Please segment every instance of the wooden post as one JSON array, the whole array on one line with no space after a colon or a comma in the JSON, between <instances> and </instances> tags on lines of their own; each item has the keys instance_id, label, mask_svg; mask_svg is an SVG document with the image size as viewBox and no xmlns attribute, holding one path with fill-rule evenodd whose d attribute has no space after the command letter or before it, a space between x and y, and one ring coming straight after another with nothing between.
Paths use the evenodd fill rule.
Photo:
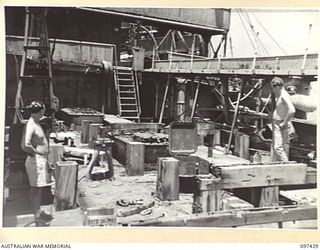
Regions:
<instances>
[{"instance_id":1,"label":"wooden post","mask_svg":"<svg viewBox=\"0 0 320 250\"><path fill-rule=\"evenodd\" d=\"M89 142L93 140L96 140L98 136L99 132L99 127L103 125L104 124L98 123L91 123L89 126L89 134L88 138Z\"/></svg>"},{"instance_id":2,"label":"wooden post","mask_svg":"<svg viewBox=\"0 0 320 250\"><path fill-rule=\"evenodd\" d=\"M262 207L278 206L279 200L279 186L272 186L268 187L262 188L260 202L259 206Z\"/></svg>"},{"instance_id":3,"label":"wooden post","mask_svg":"<svg viewBox=\"0 0 320 250\"><path fill-rule=\"evenodd\" d=\"M241 133L237 133L235 136L235 153L240 157L249 160L249 139L250 139L248 135Z\"/></svg>"},{"instance_id":4,"label":"wooden post","mask_svg":"<svg viewBox=\"0 0 320 250\"><path fill-rule=\"evenodd\" d=\"M214 130L213 134L214 132L213 146L217 145L221 145L221 134L219 129L214 129Z\"/></svg>"},{"instance_id":5,"label":"wooden post","mask_svg":"<svg viewBox=\"0 0 320 250\"><path fill-rule=\"evenodd\" d=\"M144 171L144 161L145 147L143 143L137 142L131 142L127 144L126 151L126 170L128 175L131 176L139 175L143 175Z\"/></svg>"},{"instance_id":6,"label":"wooden post","mask_svg":"<svg viewBox=\"0 0 320 250\"><path fill-rule=\"evenodd\" d=\"M56 184L55 205L57 211L75 208L76 202L77 185L78 165L75 161L64 161L66 162L59 161L57 163L57 167L55 173Z\"/></svg>"},{"instance_id":7,"label":"wooden post","mask_svg":"<svg viewBox=\"0 0 320 250\"><path fill-rule=\"evenodd\" d=\"M179 160L176 159L171 157L163 157L158 159L157 185L157 197L161 200L179 200Z\"/></svg>"},{"instance_id":8,"label":"wooden post","mask_svg":"<svg viewBox=\"0 0 320 250\"><path fill-rule=\"evenodd\" d=\"M221 197L221 193L220 186L221 180L220 178L216 178L211 175L208 175L204 176L197 176L194 195L193 212L194 213L198 213L218 211L220 210L222 201Z\"/></svg>"},{"instance_id":9,"label":"wooden post","mask_svg":"<svg viewBox=\"0 0 320 250\"><path fill-rule=\"evenodd\" d=\"M81 137L81 142L84 143L88 143L89 139L89 127L92 122L92 121L87 120L83 120L81 123L82 128Z\"/></svg>"},{"instance_id":10,"label":"wooden post","mask_svg":"<svg viewBox=\"0 0 320 250\"><path fill-rule=\"evenodd\" d=\"M53 163L53 167L56 168L56 163L59 161L61 161L61 156L63 156L64 146L60 144L50 144L50 146L49 161L52 165Z\"/></svg>"}]
</instances>

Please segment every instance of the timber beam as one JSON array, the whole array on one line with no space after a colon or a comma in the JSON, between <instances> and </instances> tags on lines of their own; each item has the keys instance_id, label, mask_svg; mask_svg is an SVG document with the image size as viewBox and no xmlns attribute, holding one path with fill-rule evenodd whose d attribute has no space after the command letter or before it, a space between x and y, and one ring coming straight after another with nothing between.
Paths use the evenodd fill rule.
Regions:
<instances>
[{"instance_id":1,"label":"timber beam","mask_svg":"<svg viewBox=\"0 0 320 250\"><path fill-rule=\"evenodd\" d=\"M221 180L220 189L246 188L257 187L276 186L280 186L302 184L307 184L307 165L302 163L279 163L277 164L272 163L268 164L252 164L248 165L228 166L221 166Z\"/></svg>"},{"instance_id":2,"label":"timber beam","mask_svg":"<svg viewBox=\"0 0 320 250\"><path fill-rule=\"evenodd\" d=\"M276 223L292 221L311 220L317 220L317 206L298 206L296 207L286 207L264 208L245 210L234 210L209 213L203 213L185 216L177 218L166 218L150 221L135 223L130 226L152 226L175 227L234 227L254 225Z\"/></svg>"}]
</instances>

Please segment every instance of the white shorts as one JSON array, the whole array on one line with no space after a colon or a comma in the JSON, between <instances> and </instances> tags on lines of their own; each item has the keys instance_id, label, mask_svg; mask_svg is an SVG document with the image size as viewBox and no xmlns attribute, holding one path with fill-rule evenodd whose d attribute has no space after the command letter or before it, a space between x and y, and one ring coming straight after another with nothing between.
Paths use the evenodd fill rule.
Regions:
<instances>
[{"instance_id":1,"label":"white shorts","mask_svg":"<svg viewBox=\"0 0 320 250\"><path fill-rule=\"evenodd\" d=\"M51 175L48 170L49 169L49 165L48 161L46 157L38 154L33 155L35 156L28 156L25 164L28 177L31 186L36 187L41 187L50 186L52 183L51 179Z\"/></svg>"}]
</instances>

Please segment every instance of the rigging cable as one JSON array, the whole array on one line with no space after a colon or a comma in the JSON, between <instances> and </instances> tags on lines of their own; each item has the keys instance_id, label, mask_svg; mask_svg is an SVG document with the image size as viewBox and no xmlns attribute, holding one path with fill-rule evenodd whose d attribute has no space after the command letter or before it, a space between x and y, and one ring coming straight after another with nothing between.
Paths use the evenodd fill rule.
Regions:
<instances>
[{"instance_id":1,"label":"rigging cable","mask_svg":"<svg viewBox=\"0 0 320 250\"><path fill-rule=\"evenodd\" d=\"M250 28L248 28L249 32L251 31L253 37L253 41L255 42L257 53L259 55L261 55L261 53L257 39L255 32L253 28L253 26L250 20L250 18L246 12L244 11L246 10L240 9L241 14L242 12L243 19Z\"/></svg>"},{"instance_id":2,"label":"rigging cable","mask_svg":"<svg viewBox=\"0 0 320 250\"><path fill-rule=\"evenodd\" d=\"M261 50L261 51L267 54L268 56L269 54L269 53L258 36L259 32L256 32L254 28L254 25L253 25L247 10L242 10L243 12L244 17L246 17L246 20L249 26L250 27L256 42L258 49L260 48L258 47L260 44Z\"/></svg>"},{"instance_id":3,"label":"rigging cable","mask_svg":"<svg viewBox=\"0 0 320 250\"><path fill-rule=\"evenodd\" d=\"M255 18L259 24L271 39L282 51L283 52L287 55L288 54L281 46L271 35L268 31L262 24L259 19L258 19L254 13L252 13Z\"/></svg>"},{"instance_id":4,"label":"rigging cable","mask_svg":"<svg viewBox=\"0 0 320 250\"><path fill-rule=\"evenodd\" d=\"M254 50L255 55L257 52L257 50L251 38L249 33L243 20L241 16L241 14L240 9L237 9L238 13L239 16L242 24L245 30L247 35Z\"/></svg>"}]
</instances>

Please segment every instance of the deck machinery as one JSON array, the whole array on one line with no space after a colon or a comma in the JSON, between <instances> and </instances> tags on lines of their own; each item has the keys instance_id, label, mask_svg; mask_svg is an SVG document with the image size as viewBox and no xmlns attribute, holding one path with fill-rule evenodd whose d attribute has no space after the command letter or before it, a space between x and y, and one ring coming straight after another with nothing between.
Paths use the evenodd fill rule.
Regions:
<instances>
[{"instance_id":1,"label":"deck machinery","mask_svg":"<svg viewBox=\"0 0 320 250\"><path fill-rule=\"evenodd\" d=\"M226 146L224 163L214 164L201 174L195 173L201 192L208 192L219 200L220 190L230 190L247 189L253 194L255 188L270 189L280 186L293 187L316 187L316 169L309 167L315 163L315 158L305 157L316 150L315 134L303 142L309 150L298 155L299 162L275 163L269 159L269 163L255 163L251 162L234 164L228 163L228 157L233 157L230 153L239 150L234 148L237 137L241 142L236 145L252 153L255 149L251 148L242 135L256 135L268 122L268 114L259 100L268 96L270 91L268 83L273 76L281 76L287 86L295 85L301 95L307 93L310 88L310 82L317 80L318 54L306 54L301 55L241 58L218 58L220 51L226 56L228 31L230 24L230 9L100 8L49 8L47 18L52 58L55 94L59 97L61 107L76 106L93 108L104 113L117 114L121 117L136 122L143 121L168 124L174 121L184 123L193 122L214 123L221 137L219 141L220 145L207 145L209 149L215 146ZM241 217L238 210L233 212L214 209L200 210L195 214L177 218L162 218L154 222L132 224L141 225L180 226L238 226L276 222L317 219L317 206L313 203L300 205L278 206L241 210ZM16 66L7 68L6 108L6 125L11 126L12 121L13 95L17 78L13 69L17 67L23 50L21 31L23 25L19 18L25 10L19 7L6 7L6 43L7 63ZM38 54L32 54L27 59L27 69L32 70L36 69L39 62ZM22 95L27 102L34 98L31 94L36 87L31 84ZM315 132L315 125L304 120L296 119L296 123L311 127ZM218 37L219 42L214 45L212 37ZM278 194L274 193L267 200L273 199ZM206 131L202 136L207 136L212 132ZM209 159L205 153L202 158ZM95 32L86 32L88 28ZM57 21L56 15L62 16Z\"/></svg>"}]
</instances>

